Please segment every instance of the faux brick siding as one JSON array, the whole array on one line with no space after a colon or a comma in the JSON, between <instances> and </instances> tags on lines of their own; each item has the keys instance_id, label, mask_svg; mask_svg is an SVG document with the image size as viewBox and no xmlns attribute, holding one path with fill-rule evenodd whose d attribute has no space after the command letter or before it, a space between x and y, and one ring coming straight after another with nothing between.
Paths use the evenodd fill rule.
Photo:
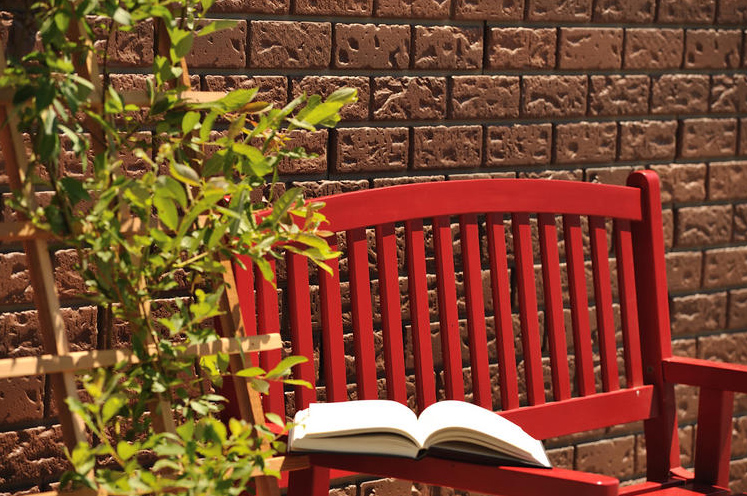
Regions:
<instances>
[{"instance_id":1,"label":"faux brick siding","mask_svg":"<svg viewBox=\"0 0 747 496\"><path fill-rule=\"evenodd\" d=\"M674 354L747 362L747 0L217 0L209 18L236 20L234 28L198 39L188 59L194 87L212 91L259 87L257 99L281 106L303 93L328 95L341 85L358 88L359 102L344 109L338 129L293 134L291 144L304 146L317 156L305 162L281 162L281 188L299 186L308 198L368 188L424 181L509 177L555 179L623 184L631 170L652 169L661 176ZM0 495L49 490L65 466L48 385L42 376L0 382L0 454L0 488ZM640 423L549 441L551 459L560 467L601 472L633 481L645 476L645 442ZM2 245L0 257L0 357L42 354L26 262L20 245ZM98 312L81 298L82 283L73 273L74 253L61 249L54 252L55 276L69 338L75 350L96 347ZM107 50L111 83L118 89L144 88L157 43L152 22L144 22L129 34L116 36ZM350 481L330 492L339 496L461 494L388 479ZM747 492L747 398L736 398L730 488ZM682 461L691 467L697 395L693 388L677 387ZM14 22L14 11L0 14L0 38L14 49L34 43ZM9 192L0 149L0 221L15 218L5 200ZM125 170L140 174L144 164L125 156ZM433 312L434 346L439 350L437 313ZM67 173L81 174L76 163L64 162ZM104 47L104 32L97 32L97 45ZM345 308L345 326L350 327L350 310ZM455 249L459 248L458 227L454 228Z\"/></svg>"}]
</instances>

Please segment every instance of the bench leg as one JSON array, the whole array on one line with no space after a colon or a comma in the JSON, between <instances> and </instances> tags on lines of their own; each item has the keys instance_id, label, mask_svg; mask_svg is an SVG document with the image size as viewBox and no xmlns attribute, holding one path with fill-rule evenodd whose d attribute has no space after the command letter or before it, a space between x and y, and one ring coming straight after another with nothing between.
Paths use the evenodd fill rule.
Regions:
<instances>
[{"instance_id":1,"label":"bench leg","mask_svg":"<svg viewBox=\"0 0 747 496\"><path fill-rule=\"evenodd\" d=\"M307 469L294 471L289 473L288 491L287 496L328 496L329 490L330 472L328 468L313 466Z\"/></svg>"},{"instance_id":2,"label":"bench leg","mask_svg":"<svg viewBox=\"0 0 747 496\"><path fill-rule=\"evenodd\" d=\"M704 387L700 389L699 407L696 442L694 470L696 482L724 487L728 487L730 451L732 427L733 393Z\"/></svg>"}]
</instances>

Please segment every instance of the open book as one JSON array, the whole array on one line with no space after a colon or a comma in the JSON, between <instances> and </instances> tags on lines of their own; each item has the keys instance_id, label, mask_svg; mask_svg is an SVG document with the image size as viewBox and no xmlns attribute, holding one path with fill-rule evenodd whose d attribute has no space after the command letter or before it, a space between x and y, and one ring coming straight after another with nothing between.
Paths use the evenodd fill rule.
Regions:
<instances>
[{"instance_id":1,"label":"open book","mask_svg":"<svg viewBox=\"0 0 747 496\"><path fill-rule=\"evenodd\" d=\"M390 400L361 400L335 403L313 403L306 409L296 413L288 442L290 452L321 452L367 454L419 458L426 455L497 465L520 465L542 467L551 467L541 442L531 437L517 425L486 409L464 401L440 401L426 408L419 417L406 406Z\"/></svg>"}]
</instances>

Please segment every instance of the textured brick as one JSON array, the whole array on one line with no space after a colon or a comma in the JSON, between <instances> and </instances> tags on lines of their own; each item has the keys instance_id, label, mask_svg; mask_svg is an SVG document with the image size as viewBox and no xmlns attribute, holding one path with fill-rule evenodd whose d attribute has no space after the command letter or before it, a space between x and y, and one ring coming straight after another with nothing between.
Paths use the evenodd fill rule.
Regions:
<instances>
[{"instance_id":1,"label":"textured brick","mask_svg":"<svg viewBox=\"0 0 747 496\"><path fill-rule=\"evenodd\" d=\"M730 241L732 225L732 205L713 205L712 206L682 207L677 212L677 246L688 246L724 243Z\"/></svg>"},{"instance_id":2,"label":"textured brick","mask_svg":"<svg viewBox=\"0 0 747 496\"><path fill-rule=\"evenodd\" d=\"M396 496L410 494L412 485L409 481L405 481L392 479L380 479L361 483L361 496Z\"/></svg>"},{"instance_id":3,"label":"textured brick","mask_svg":"<svg viewBox=\"0 0 747 496\"><path fill-rule=\"evenodd\" d=\"M698 358L721 361L730 363L741 364L747 362L747 333L731 333L717 335L700 337L698 340Z\"/></svg>"},{"instance_id":4,"label":"textured brick","mask_svg":"<svg viewBox=\"0 0 747 496\"><path fill-rule=\"evenodd\" d=\"M674 159L676 150L677 121L662 121L646 120L622 122L620 126L620 145L619 160L643 160Z\"/></svg>"},{"instance_id":5,"label":"textured brick","mask_svg":"<svg viewBox=\"0 0 747 496\"><path fill-rule=\"evenodd\" d=\"M482 126L438 126L434 127L414 127L413 144L413 169L448 168L476 168L480 166L482 159Z\"/></svg>"},{"instance_id":6,"label":"textured brick","mask_svg":"<svg viewBox=\"0 0 747 496\"><path fill-rule=\"evenodd\" d=\"M512 117L518 117L519 113L520 91L520 82L519 77L509 76L454 76L452 80L452 85L450 105L450 117L460 119L486 119Z\"/></svg>"},{"instance_id":7,"label":"textured brick","mask_svg":"<svg viewBox=\"0 0 747 496\"><path fill-rule=\"evenodd\" d=\"M714 331L725 328L726 322L726 313L727 299L725 291L711 294L697 294L671 298L671 314L672 318L671 325L673 336L700 334Z\"/></svg>"},{"instance_id":8,"label":"textured brick","mask_svg":"<svg viewBox=\"0 0 747 496\"><path fill-rule=\"evenodd\" d=\"M627 478L633 475L635 452L635 439L632 435L619 438L608 439L579 445L576 448L576 469L585 471L622 478Z\"/></svg>"},{"instance_id":9,"label":"textured brick","mask_svg":"<svg viewBox=\"0 0 747 496\"><path fill-rule=\"evenodd\" d=\"M373 0L296 0L294 3L294 13L304 15L336 15L369 16L372 11Z\"/></svg>"},{"instance_id":10,"label":"textured brick","mask_svg":"<svg viewBox=\"0 0 747 496\"><path fill-rule=\"evenodd\" d=\"M14 304L27 303L31 301L33 293L30 282L30 278L27 267L26 256L24 253L7 253L5 254L0 254L0 279L4 282L0 287L0 304Z\"/></svg>"},{"instance_id":11,"label":"textured brick","mask_svg":"<svg viewBox=\"0 0 747 496\"><path fill-rule=\"evenodd\" d=\"M504 28L490 27L487 63L490 68L501 69L548 69L555 68L557 35L555 29Z\"/></svg>"},{"instance_id":12,"label":"textured brick","mask_svg":"<svg viewBox=\"0 0 747 496\"><path fill-rule=\"evenodd\" d=\"M649 23L654 19L656 4L655 0L596 0L594 12L594 20L602 22L613 22Z\"/></svg>"},{"instance_id":13,"label":"textured brick","mask_svg":"<svg viewBox=\"0 0 747 496\"><path fill-rule=\"evenodd\" d=\"M661 196L662 202L667 203L672 201L679 202L696 202L705 200L706 194L706 164L672 164L652 165L650 169L654 171L659 175L661 182Z\"/></svg>"},{"instance_id":14,"label":"textured brick","mask_svg":"<svg viewBox=\"0 0 747 496\"><path fill-rule=\"evenodd\" d=\"M747 327L747 289L737 289L729 291L729 306L727 327L731 329Z\"/></svg>"},{"instance_id":15,"label":"textured brick","mask_svg":"<svg viewBox=\"0 0 747 496\"><path fill-rule=\"evenodd\" d=\"M700 157L724 157L736 154L737 134L737 119L713 119L703 118L701 119L690 119L682 121L680 133L680 156L687 158Z\"/></svg>"},{"instance_id":16,"label":"textured brick","mask_svg":"<svg viewBox=\"0 0 747 496\"><path fill-rule=\"evenodd\" d=\"M148 67L153 63L154 53L154 25L152 20L147 20L136 25L132 31L115 30L110 41L109 38L110 21L103 18L94 18L91 22L94 26L94 47L101 52L106 51L107 65L129 67ZM100 57L99 64L104 61Z\"/></svg>"},{"instance_id":17,"label":"textured brick","mask_svg":"<svg viewBox=\"0 0 747 496\"><path fill-rule=\"evenodd\" d=\"M446 79L434 77L381 77L373 79L373 116L375 120L407 119L443 119L446 115Z\"/></svg>"},{"instance_id":18,"label":"textured brick","mask_svg":"<svg viewBox=\"0 0 747 496\"><path fill-rule=\"evenodd\" d=\"M703 282L703 286L707 288L715 288L729 286L743 285L747 284L747 247L737 247L708 250L705 253Z\"/></svg>"},{"instance_id":19,"label":"textured brick","mask_svg":"<svg viewBox=\"0 0 747 496\"><path fill-rule=\"evenodd\" d=\"M664 23L712 23L714 19L716 4L716 0L660 0L657 21Z\"/></svg>"},{"instance_id":20,"label":"textured brick","mask_svg":"<svg viewBox=\"0 0 747 496\"><path fill-rule=\"evenodd\" d=\"M454 12L455 18L460 19L487 20L522 20L524 12L524 0L503 0L499 1L491 0L454 0Z\"/></svg>"},{"instance_id":21,"label":"textured brick","mask_svg":"<svg viewBox=\"0 0 747 496\"><path fill-rule=\"evenodd\" d=\"M552 137L552 124L545 124L516 125L508 126L488 126L486 140L486 166L491 167L502 166L546 164L550 162Z\"/></svg>"},{"instance_id":22,"label":"textured brick","mask_svg":"<svg viewBox=\"0 0 747 496\"><path fill-rule=\"evenodd\" d=\"M315 181L304 181L300 182L296 181L292 182L293 187L299 187L303 190L304 196L306 199L332 195L352 191L368 189L369 185L368 180L353 180L331 181L327 180Z\"/></svg>"},{"instance_id":23,"label":"textured brick","mask_svg":"<svg viewBox=\"0 0 747 496\"><path fill-rule=\"evenodd\" d=\"M733 240L737 242L743 242L747 241L747 204L735 204L734 217L734 225Z\"/></svg>"},{"instance_id":24,"label":"textured brick","mask_svg":"<svg viewBox=\"0 0 747 496\"><path fill-rule=\"evenodd\" d=\"M43 406L44 376L29 376L9 379L0 379L0 426L3 426L3 430L8 430L9 425L39 421L43 418Z\"/></svg>"},{"instance_id":25,"label":"textured brick","mask_svg":"<svg viewBox=\"0 0 747 496\"><path fill-rule=\"evenodd\" d=\"M340 115L343 120L366 120L369 116L369 110L370 88L369 78L358 76L305 76L307 77L292 79L292 89L293 97L297 97L304 92L308 95L318 94L326 98L335 90L345 87L356 88L358 96L358 101L352 104L348 104L341 109Z\"/></svg>"},{"instance_id":26,"label":"textured brick","mask_svg":"<svg viewBox=\"0 0 747 496\"><path fill-rule=\"evenodd\" d=\"M335 67L340 68L371 69L404 69L409 67L410 57L410 27L401 25L347 24L336 24L334 36L334 53L333 62Z\"/></svg>"},{"instance_id":27,"label":"textured brick","mask_svg":"<svg viewBox=\"0 0 747 496\"><path fill-rule=\"evenodd\" d=\"M483 49L482 28L447 26L416 26L414 41L414 59L413 66L417 69L477 69L482 67Z\"/></svg>"},{"instance_id":28,"label":"textured brick","mask_svg":"<svg viewBox=\"0 0 747 496\"><path fill-rule=\"evenodd\" d=\"M289 0L216 0L214 4L210 9L210 13L258 13L287 14L289 11Z\"/></svg>"},{"instance_id":29,"label":"textured brick","mask_svg":"<svg viewBox=\"0 0 747 496\"><path fill-rule=\"evenodd\" d=\"M633 28L625 31L624 69L672 69L679 68L682 63L684 48L684 30L678 29Z\"/></svg>"},{"instance_id":30,"label":"textured brick","mask_svg":"<svg viewBox=\"0 0 747 496\"><path fill-rule=\"evenodd\" d=\"M668 74L653 78L651 93L651 112L655 114L668 113L695 113L708 111L709 81L708 76L702 75Z\"/></svg>"},{"instance_id":31,"label":"textured brick","mask_svg":"<svg viewBox=\"0 0 747 496\"><path fill-rule=\"evenodd\" d=\"M213 32L204 36L195 37L192 48L186 59L188 67L225 68L244 68L246 64L247 21L238 19L235 26L227 29Z\"/></svg>"},{"instance_id":32,"label":"textured brick","mask_svg":"<svg viewBox=\"0 0 747 496\"><path fill-rule=\"evenodd\" d=\"M62 447L62 432L59 424L51 427L36 427L20 430L0 433L0 475L0 483L5 487L22 487L32 481L52 481L57 479L63 471L71 468L66 460Z\"/></svg>"},{"instance_id":33,"label":"textured brick","mask_svg":"<svg viewBox=\"0 0 747 496\"><path fill-rule=\"evenodd\" d=\"M590 77L589 100L589 114L602 116L613 115L639 115L648 113L649 91L649 77L642 75L632 75L628 76L612 75L605 76L597 75Z\"/></svg>"},{"instance_id":34,"label":"textured brick","mask_svg":"<svg viewBox=\"0 0 747 496\"><path fill-rule=\"evenodd\" d=\"M734 199L741 199L747 197L747 162L743 161L732 161L734 162L711 163L709 167L708 179L709 181L709 198L713 200Z\"/></svg>"},{"instance_id":35,"label":"textured brick","mask_svg":"<svg viewBox=\"0 0 747 496\"><path fill-rule=\"evenodd\" d=\"M616 69L621 67L622 60L623 30L619 28L560 28L558 67L562 69Z\"/></svg>"},{"instance_id":36,"label":"textured brick","mask_svg":"<svg viewBox=\"0 0 747 496\"><path fill-rule=\"evenodd\" d=\"M582 116L585 112L588 88L588 79L584 76L523 76L522 81L523 88L522 101L522 113L527 116L540 117Z\"/></svg>"},{"instance_id":37,"label":"textured brick","mask_svg":"<svg viewBox=\"0 0 747 496\"><path fill-rule=\"evenodd\" d=\"M616 149L617 125L613 123L581 122L577 123L560 124L556 126L555 148L556 162L561 164L566 163L606 162L614 160Z\"/></svg>"},{"instance_id":38,"label":"textured brick","mask_svg":"<svg viewBox=\"0 0 747 496\"><path fill-rule=\"evenodd\" d=\"M408 160L409 134L407 128L367 128L340 129L336 131L336 158L335 171L340 172L349 172L395 170L403 170L407 168Z\"/></svg>"},{"instance_id":39,"label":"textured brick","mask_svg":"<svg viewBox=\"0 0 747 496\"><path fill-rule=\"evenodd\" d=\"M206 75L204 78L206 91L221 91L225 92L241 88L241 89L258 88L254 101L265 101L273 104L277 107L282 107L288 102L288 96L286 78L282 76L257 76L249 77L241 75L230 75L226 76L218 75Z\"/></svg>"},{"instance_id":40,"label":"textured brick","mask_svg":"<svg viewBox=\"0 0 747 496\"><path fill-rule=\"evenodd\" d=\"M600 167L598 168L589 168L585 170L586 177L585 181L605 184L609 184L625 186L629 175L634 169L633 167Z\"/></svg>"},{"instance_id":41,"label":"textured brick","mask_svg":"<svg viewBox=\"0 0 747 496\"><path fill-rule=\"evenodd\" d=\"M450 0L380 0L373 3L376 17L403 17L426 18L449 18Z\"/></svg>"},{"instance_id":42,"label":"textured brick","mask_svg":"<svg viewBox=\"0 0 747 496\"><path fill-rule=\"evenodd\" d=\"M686 30L684 68L738 68L740 63L740 51L742 43L742 33L738 30Z\"/></svg>"},{"instance_id":43,"label":"textured brick","mask_svg":"<svg viewBox=\"0 0 747 496\"><path fill-rule=\"evenodd\" d=\"M329 66L331 55L331 23L275 21L252 21L250 30L249 63L250 67L267 68L325 68Z\"/></svg>"},{"instance_id":44,"label":"textured brick","mask_svg":"<svg viewBox=\"0 0 747 496\"><path fill-rule=\"evenodd\" d=\"M710 113L721 112L731 113L747 111L747 78L743 75L713 75L712 80L710 99Z\"/></svg>"},{"instance_id":45,"label":"textured brick","mask_svg":"<svg viewBox=\"0 0 747 496\"><path fill-rule=\"evenodd\" d=\"M283 159L278 164L278 172L282 174L304 174L327 173L327 152L328 132L325 128L314 132L310 132L297 130L288 133L289 141L285 144L289 148L303 147L308 153L318 155L313 158L298 160Z\"/></svg>"},{"instance_id":46,"label":"textured brick","mask_svg":"<svg viewBox=\"0 0 747 496\"><path fill-rule=\"evenodd\" d=\"M592 0L570 0L563 2L559 2L556 0L527 0L528 4L528 20L533 21L569 21L582 22L591 20Z\"/></svg>"},{"instance_id":47,"label":"textured brick","mask_svg":"<svg viewBox=\"0 0 747 496\"><path fill-rule=\"evenodd\" d=\"M36 311L27 311L14 313L0 313L0 358L14 358L24 356L41 355L43 351L41 340L41 333ZM96 339L96 307L83 307L78 309L62 308L61 312L72 351L78 351L94 348Z\"/></svg>"},{"instance_id":48,"label":"textured brick","mask_svg":"<svg viewBox=\"0 0 747 496\"><path fill-rule=\"evenodd\" d=\"M741 24L743 25L747 23L747 2L744 0L720 0L719 4L717 20L717 24Z\"/></svg>"},{"instance_id":49,"label":"textured brick","mask_svg":"<svg viewBox=\"0 0 747 496\"><path fill-rule=\"evenodd\" d=\"M668 287L670 291L696 291L700 286L702 277L701 270L703 257L701 252L673 252L666 255L667 269L667 277Z\"/></svg>"},{"instance_id":50,"label":"textured brick","mask_svg":"<svg viewBox=\"0 0 747 496\"><path fill-rule=\"evenodd\" d=\"M747 118L741 118L739 126L740 130L739 131L739 155L747 155Z\"/></svg>"}]
</instances>

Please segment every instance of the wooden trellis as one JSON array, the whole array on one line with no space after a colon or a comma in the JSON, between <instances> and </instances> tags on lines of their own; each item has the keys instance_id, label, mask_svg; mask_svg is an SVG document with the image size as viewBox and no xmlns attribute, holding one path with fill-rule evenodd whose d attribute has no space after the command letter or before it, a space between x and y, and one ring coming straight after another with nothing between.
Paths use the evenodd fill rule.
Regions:
<instances>
[{"instance_id":1,"label":"wooden trellis","mask_svg":"<svg viewBox=\"0 0 747 496\"><path fill-rule=\"evenodd\" d=\"M53 276L53 269L47 241L51 236L23 218L16 221L0 223L0 242L22 243L34 292L34 303L37 310L44 352L42 356L0 359L0 379L45 374L49 377L56 402L65 445L70 449L80 442L88 443L83 421L70 411L64 399L78 396L75 379L75 372L98 367L106 367L122 361L137 362L137 357L129 350L96 350L70 353ZM185 353L189 355L214 354L220 352L229 354L232 372L247 367L242 361L243 354L279 349L282 344L279 333L251 336L245 335L232 266L229 261L224 261L226 289L221 301L222 316L220 322L222 338L208 344L190 346ZM26 178L29 173L29 163L23 142L17 127L18 121L12 109L12 89L5 88L0 93L0 122L5 124L0 131L0 141L10 188L21 193L31 207L35 204L34 189ZM242 419L255 424L264 424L264 414L260 397L243 378L234 377L235 400ZM77 75L90 81L94 87L92 99L99 102L102 89L99 69L94 56L89 51L89 57L76 65ZM288 458L281 456L267 460L267 466L277 472L308 467L308 459L304 456ZM166 400L161 400L153 409L154 425L163 430L174 430L173 415ZM255 479L257 494L264 496L280 495L277 479L265 476L258 470ZM182 99L190 101L213 101L226 96L224 92L185 91L181 95ZM126 103L147 107L149 102L145 91L130 91L122 95ZM102 151L101 129L94 125L89 125L95 152ZM160 28L156 33L158 53L168 53L170 43ZM71 37L84 39L90 44L80 23L71 26ZM189 75L186 62L182 59L182 83L189 88ZM0 43L0 72L6 65L4 47ZM44 496L58 495L58 491L51 491ZM76 493L87 494L92 492L85 489Z\"/></svg>"}]
</instances>

